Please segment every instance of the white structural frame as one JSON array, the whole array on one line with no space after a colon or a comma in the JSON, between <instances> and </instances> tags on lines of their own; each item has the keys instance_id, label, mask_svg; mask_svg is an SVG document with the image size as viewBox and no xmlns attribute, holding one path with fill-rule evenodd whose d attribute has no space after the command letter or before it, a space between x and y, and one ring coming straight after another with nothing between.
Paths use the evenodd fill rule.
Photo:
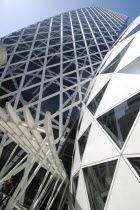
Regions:
<instances>
[{"instance_id":1,"label":"white structural frame","mask_svg":"<svg viewBox=\"0 0 140 210\"><path fill-rule=\"evenodd\" d=\"M83 105L79 122L75 146L75 151L71 177L71 191L77 202L73 202L72 210L77 210L82 209L91 210L95 209L99 210L121 210L125 209L130 210L132 209L139 210L140 206L139 193L140 195L140 142L139 140L140 130L140 50L139 46L140 40L140 16L138 16L130 26L125 31L120 37L118 41L112 49L108 52L100 66L97 70L95 76L92 81L91 86L87 93L87 100ZM88 129L90 124L92 126Z\"/></svg>"},{"instance_id":2,"label":"white structural frame","mask_svg":"<svg viewBox=\"0 0 140 210\"><path fill-rule=\"evenodd\" d=\"M58 151L60 152L71 128L71 126L74 122L73 118L78 118L81 108L81 104L91 80L94 75L96 67L100 65L104 56L116 40L116 36L119 36L128 18L127 16L123 15L99 8L93 8L89 7L62 14L39 22L2 38L2 40L6 47L8 56L8 61L5 66L2 66L3 70L0 69L0 82L2 91L5 93L0 96L0 100L10 102L19 113L22 112L22 106L27 105L34 113L35 122L42 126L46 110L42 108L46 102L56 98L60 101L59 105L54 106L54 111L52 111L52 121L53 127L56 132L55 139L55 144L58 144ZM16 87L12 91L5 85L3 85L9 81ZM51 90L53 83L57 90L53 92ZM38 65L30 70L31 69L28 67ZM33 92L29 97L27 93ZM77 116L75 117L73 113L77 113ZM20 80L18 85L16 80ZM50 93L45 92L50 89ZM19 72L15 72L18 68ZM56 57L58 61L56 63Z\"/></svg>"},{"instance_id":3,"label":"white structural frame","mask_svg":"<svg viewBox=\"0 0 140 210\"><path fill-rule=\"evenodd\" d=\"M28 108L24 106L24 114L25 122L20 119L15 110L8 102L6 105L6 111L0 107L0 128L1 132L6 133L8 137L14 141L17 145L13 151L3 167L0 183L2 185L7 178L15 174L17 169L21 166L22 163L27 166L26 172L22 178L6 207L6 210L12 210L16 204L20 199L35 176L41 167L42 167L46 170L46 174L31 206L30 209L35 209L37 205L42 198L46 191L45 191L39 195L45 182L48 178L49 173L51 173L51 179L53 178L57 179L51 195L47 204L46 209L49 210L51 207L63 183L67 186L68 182L67 174L66 173L61 160L59 158L55 147L51 119L51 114L48 112L46 112L43 131L45 130L46 134L45 138L42 138L41 134L36 125ZM4 175L4 171L7 164L9 162L10 158L14 153L17 147L17 146L21 147L26 154L20 162L16 164L16 166L10 170L8 174ZM29 173L36 162L38 165L28 180ZM49 180L48 179L45 189L49 186ZM58 189L54 195L54 192L57 185ZM60 184L57 182L60 181ZM26 161L26 163L22 161Z\"/></svg>"}]
</instances>

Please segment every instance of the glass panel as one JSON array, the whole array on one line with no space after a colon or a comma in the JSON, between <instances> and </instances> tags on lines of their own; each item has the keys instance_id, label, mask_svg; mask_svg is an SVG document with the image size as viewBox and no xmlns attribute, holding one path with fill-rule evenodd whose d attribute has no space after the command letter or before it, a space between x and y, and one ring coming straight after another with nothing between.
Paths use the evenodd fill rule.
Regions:
<instances>
[{"instance_id":1,"label":"glass panel","mask_svg":"<svg viewBox=\"0 0 140 210\"><path fill-rule=\"evenodd\" d=\"M89 134L89 133L91 126L91 124L87 129L82 135L78 141L80 154L81 159L82 159L86 145Z\"/></svg>"},{"instance_id":2,"label":"glass panel","mask_svg":"<svg viewBox=\"0 0 140 210\"><path fill-rule=\"evenodd\" d=\"M67 137L66 138L65 142L59 154L59 158L62 160L66 171L69 177L70 177L72 164L73 160L71 159L74 159L74 155L73 153L75 142L76 134L77 126L79 118L79 115L78 117L73 124L73 125Z\"/></svg>"},{"instance_id":3,"label":"glass panel","mask_svg":"<svg viewBox=\"0 0 140 210\"><path fill-rule=\"evenodd\" d=\"M125 39L129 37L134 34L140 30L140 24L139 24L125 37ZM128 30L129 30L129 29L128 28Z\"/></svg>"},{"instance_id":4,"label":"glass panel","mask_svg":"<svg viewBox=\"0 0 140 210\"><path fill-rule=\"evenodd\" d=\"M24 101L23 102L25 105L29 103L29 102L33 102L38 100L40 91L40 85L36 86L32 88L27 89L21 92L21 97L22 97Z\"/></svg>"},{"instance_id":5,"label":"glass panel","mask_svg":"<svg viewBox=\"0 0 140 210\"><path fill-rule=\"evenodd\" d=\"M105 91L107 87L108 83L108 81L98 93L95 97L89 104L87 107L91 112L93 115L94 115L98 107L98 105L99 105Z\"/></svg>"},{"instance_id":6,"label":"glass panel","mask_svg":"<svg viewBox=\"0 0 140 210\"><path fill-rule=\"evenodd\" d=\"M114 60L113 58L113 60L107 67L104 71L103 73L110 73L114 72L118 65L120 61L120 57L118 54L115 58Z\"/></svg>"},{"instance_id":7,"label":"glass panel","mask_svg":"<svg viewBox=\"0 0 140 210\"><path fill-rule=\"evenodd\" d=\"M84 173L85 182L89 199L91 210L103 210L105 205L105 204L109 191L113 177L116 166L117 160L112 160L114 161L111 161L103 163L93 166L85 168L83 168L83 175Z\"/></svg>"},{"instance_id":8,"label":"glass panel","mask_svg":"<svg viewBox=\"0 0 140 210\"><path fill-rule=\"evenodd\" d=\"M50 111L52 115L53 114L56 113L59 109L59 95L55 95L57 96L54 96L46 100L42 101L41 106L41 112L46 113L46 111Z\"/></svg>"},{"instance_id":9,"label":"glass panel","mask_svg":"<svg viewBox=\"0 0 140 210\"><path fill-rule=\"evenodd\" d=\"M44 83L43 92L43 98L47 96L49 96L60 91L60 80L58 79L56 80L50 81L46 83Z\"/></svg>"},{"instance_id":10,"label":"glass panel","mask_svg":"<svg viewBox=\"0 0 140 210\"><path fill-rule=\"evenodd\" d=\"M138 113L140 108L140 95L139 93L136 95L124 102L112 109L111 110L100 117L98 119L99 122L119 147L120 148L122 148L123 145L131 128Z\"/></svg>"},{"instance_id":11,"label":"glass panel","mask_svg":"<svg viewBox=\"0 0 140 210\"><path fill-rule=\"evenodd\" d=\"M73 179L73 184L72 182L73 186L72 188L73 190L73 207L75 204L76 196L78 183L79 175L80 174L78 174L74 176Z\"/></svg>"},{"instance_id":12,"label":"glass panel","mask_svg":"<svg viewBox=\"0 0 140 210\"><path fill-rule=\"evenodd\" d=\"M112 61L105 69L103 72L104 73L110 73L114 72L122 58L128 49L133 39L124 47L124 48Z\"/></svg>"},{"instance_id":13,"label":"glass panel","mask_svg":"<svg viewBox=\"0 0 140 210\"><path fill-rule=\"evenodd\" d=\"M82 116L80 120L79 124L77 128L78 132L80 129L80 128L83 116Z\"/></svg>"},{"instance_id":14,"label":"glass panel","mask_svg":"<svg viewBox=\"0 0 140 210\"><path fill-rule=\"evenodd\" d=\"M138 174L140 177L140 157L137 157L133 158L128 158L128 159Z\"/></svg>"},{"instance_id":15,"label":"glass panel","mask_svg":"<svg viewBox=\"0 0 140 210\"><path fill-rule=\"evenodd\" d=\"M140 74L140 66L139 68L140 62L140 56L138 57L123 68L121 68L123 69L118 72L120 73L133 74L133 75L136 74Z\"/></svg>"}]
</instances>

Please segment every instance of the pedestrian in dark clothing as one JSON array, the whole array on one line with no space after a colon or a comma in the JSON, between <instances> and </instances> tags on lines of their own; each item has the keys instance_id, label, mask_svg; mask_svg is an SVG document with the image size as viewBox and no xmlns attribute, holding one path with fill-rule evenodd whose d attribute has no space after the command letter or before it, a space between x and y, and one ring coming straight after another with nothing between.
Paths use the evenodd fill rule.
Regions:
<instances>
[{"instance_id":1,"label":"pedestrian in dark clothing","mask_svg":"<svg viewBox=\"0 0 140 210\"><path fill-rule=\"evenodd\" d=\"M4 209L6 206L9 200L13 194L17 186L17 182L15 180L13 176L9 179L7 180L6 180L3 186L3 191L4 193L2 194L5 194L5 197L1 200L0 205L1 209Z\"/></svg>"},{"instance_id":2,"label":"pedestrian in dark clothing","mask_svg":"<svg viewBox=\"0 0 140 210\"><path fill-rule=\"evenodd\" d=\"M0 205L3 200L4 195L7 194L8 190L11 188L12 184L13 180L12 182L12 177L9 178L9 179L5 181L2 185L2 188L0 190Z\"/></svg>"}]
</instances>

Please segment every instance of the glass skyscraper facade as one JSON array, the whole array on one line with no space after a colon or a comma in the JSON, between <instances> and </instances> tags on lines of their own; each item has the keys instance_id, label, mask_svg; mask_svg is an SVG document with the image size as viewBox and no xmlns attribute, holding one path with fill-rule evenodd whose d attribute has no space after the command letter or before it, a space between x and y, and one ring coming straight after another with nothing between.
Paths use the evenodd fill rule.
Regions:
<instances>
[{"instance_id":1,"label":"glass skyscraper facade","mask_svg":"<svg viewBox=\"0 0 140 210\"><path fill-rule=\"evenodd\" d=\"M39 22L22 29L2 38L7 51L7 63L0 67L0 103L1 107L5 107L6 102L10 102L12 106L16 109L20 117L23 118L23 106L28 106L37 125L42 128L46 111L50 111L52 115L52 121L56 147L66 167L70 170L74 139L75 138L73 129L77 130L77 121L87 92L100 64L107 53L110 50L126 27L128 17L124 15L106 9L98 8L86 8L80 9L59 15ZM12 142L7 140L6 135L1 134L1 160L6 161L12 150ZM11 157L10 168L14 165L16 161L22 157L24 153L18 148L16 156ZM84 147L81 147L81 157L83 154ZM85 142L84 138L80 141ZM0 166L2 168L3 162ZM85 174L89 172L85 171Z\"/></svg>"},{"instance_id":2,"label":"glass skyscraper facade","mask_svg":"<svg viewBox=\"0 0 140 210\"><path fill-rule=\"evenodd\" d=\"M22 106L27 105L32 113L38 125L41 126L43 122L45 110L51 111L52 115L53 125L56 145L60 150L73 124L77 118L87 89L96 69L99 65L106 54L118 38L126 26L126 22L129 17L101 8L84 8L47 19L25 28L1 39L7 48L8 58L6 65L0 68L1 83L0 92L0 98L1 106L4 106L7 101L11 103L22 115Z\"/></svg>"}]
</instances>

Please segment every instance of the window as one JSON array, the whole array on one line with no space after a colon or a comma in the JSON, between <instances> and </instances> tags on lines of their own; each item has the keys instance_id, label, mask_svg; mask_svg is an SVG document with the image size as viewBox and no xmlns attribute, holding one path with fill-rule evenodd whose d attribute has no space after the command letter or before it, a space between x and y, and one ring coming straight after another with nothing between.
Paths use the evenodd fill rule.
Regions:
<instances>
[{"instance_id":1,"label":"window","mask_svg":"<svg viewBox=\"0 0 140 210\"><path fill-rule=\"evenodd\" d=\"M136 157L132 158L128 158L128 159L138 174L140 177L140 157Z\"/></svg>"},{"instance_id":2,"label":"window","mask_svg":"<svg viewBox=\"0 0 140 210\"><path fill-rule=\"evenodd\" d=\"M124 48L112 61L105 69L103 72L104 73L110 73L114 72L118 65L120 61L128 49L132 41L132 39Z\"/></svg>"},{"instance_id":3,"label":"window","mask_svg":"<svg viewBox=\"0 0 140 210\"><path fill-rule=\"evenodd\" d=\"M114 141L119 147L120 148L122 148L123 145L131 128L140 109L140 95L139 93L136 95L124 102L112 109L111 110L100 117L98 119L99 122Z\"/></svg>"},{"instance_id":4,"label":"window","mask_svg":"<svg viewBox=\"0 0 140 210\"><path fill-rule=\"evenodd\" d=\"M73 206L75 206L75 202L76 198L77 188L78 184L79 174L76 174L73 178L72 186L73 196Z\"/></svg>"},{"instance_id":5,"label":"window","mask_svg":"<svg viewBox=\"0 0 140 210\"><path fill-rule=\"evenodd\" d=\"M81 159L82 159L85 149L87 141L89 134L89 130L90 132L91 124L82 135L78 141L79 148L80 154Z\"/></svg>"},{"instance_id":6,"label":"window","mask_svg":"<svg viewBox=\"0 0 140 210\"><path fill-rule=\"evenodd\" d=\"M112 160L114 161L111 161L88 167L87 168L83 168L83 172L86 186L91 210L103 210L106 202L109 191L112 181L113 177L117 162L117 160Z\"/></svg>"},{"instance_id":7,"label":"window","mask_svg":"<svg viewBox=\"0 0 140 210\"><path fill-rule=\"evenodd\" d=\"M107 87L108 83L106 83L103 87L94 98L89 104L87 107L91 112L93 115L94 115L98 107L98 105L99 105L102 98Z\"/></svg>"}]
</instances>

